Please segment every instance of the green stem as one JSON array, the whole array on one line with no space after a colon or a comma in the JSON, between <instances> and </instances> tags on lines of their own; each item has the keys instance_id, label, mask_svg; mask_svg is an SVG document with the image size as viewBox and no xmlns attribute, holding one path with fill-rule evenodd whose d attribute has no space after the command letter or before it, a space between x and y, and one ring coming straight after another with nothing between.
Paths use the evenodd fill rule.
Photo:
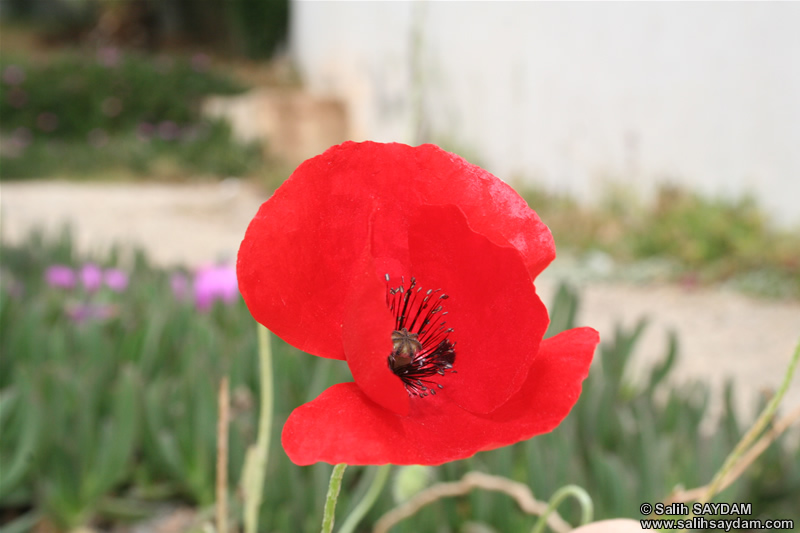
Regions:
<instances>
[{"instance_id":1,"label":"green stem","mask_svg":"<svg viewBox=\"0 0 800 533\"><path fill-rule=\"evenodd\" d=\"M704 504L711 500L716 494L719 486L740 458L760 435L772 420L782 399L789 387L795 370L800 360L800 341L795 349L781 385L773 397L754 424L728 456L720 469L715 475L706 492L697 502ZM689 520L694 515L690 511Z\"/></svg>"},{"instance_id":2,"label":"green stem","mask_svg":"<svg viewBox=\"0 0 800 533\"><path fill-rule=\"evenodd\" d=\"M363 518L374 504L383 489L391 471L391 465L387 464L377 468L371 484L361 501L357 505L346 519L338 533L352 533Z\"/></svg>"},{"instance_id":3,"label":"green stem","mask_svg":"<svg viewBox=\"0 0 800 533\"><path fill-rule=\"evenodd\" d=\"M538 520L531 533L541 533L545 527L549 516L567 497L571 496L575 498L581 506L582 513L581 520L581 526L591 522L593 517L593 504L591 498L583 488L575 485L567 485L556 491L548 503L548 507Z\"/></svg>"},{"instance_id":4,"label":"green stem","mask_svg":"<svg viewBox=\"0 0 800 533\"><path fill-rule=\"evenodd\" d=\"M334 466L331 476L324 509L321 533L331 533L333 529L335 514L335 509L339 494L342 480L347 463L341 463Z\"/></svg>"},{"instance_id":5,"label":"green stem","mask_svg":"<svg viewBox=\"0 0 800 533\"><path fill-rule=\"evenodd\" d=\"M258 326L258 343L260 374L260 410L257 440L255 446L250 446L246 454L242 475L242 480L244 496L244 515L245 533L256 533L258 526L258 512L261 502L268 457L273 413L273 389L272 358L269 331L262 326Z\"/></svg>"}]
</instances>

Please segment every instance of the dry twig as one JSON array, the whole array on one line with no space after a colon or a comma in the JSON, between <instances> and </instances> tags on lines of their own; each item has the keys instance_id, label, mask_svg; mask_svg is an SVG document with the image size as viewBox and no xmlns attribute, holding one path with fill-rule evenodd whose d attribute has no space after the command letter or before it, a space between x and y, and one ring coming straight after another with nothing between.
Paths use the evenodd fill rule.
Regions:
<instances>
[{"instance_id":1,"label":"dry twig","mask_svg":"<svg viewBox=\"0 0 800 533\"><path fill-rule=\"evenodd\" d=\"M748 467L766 450L768 446L793 424L800 419L800 406L793 411L773 424L769 430L742 455L726 477L719 484L718 493L725 489L741 476ZM673 492L664 503L668 505L672 503L687 502L698 500L709 490L711 484L688 490L678 490Z\"/></svg>"},{"instance_id":2,"label":"dry twig","mask_svg":"<svg viewBox=\"0 0 800 533\"><path fill-rule=\"evenodd\" d=\"M528 486L503 477L489 475L479 472L469 472L460 480L455 482L439 483L420 492L406 502L387 512L376 523L372 533L387 533L394 525L418 512L421 508L442 498L465 495L475 488L479 488L492 491L502 492L513 498L524 512L533 515L542 515L548 507L547 503L536 500ZM553 511L548 518L547 523L556 533L565 533L573 529L557 512Z\"/></svg>"}]
</instances>

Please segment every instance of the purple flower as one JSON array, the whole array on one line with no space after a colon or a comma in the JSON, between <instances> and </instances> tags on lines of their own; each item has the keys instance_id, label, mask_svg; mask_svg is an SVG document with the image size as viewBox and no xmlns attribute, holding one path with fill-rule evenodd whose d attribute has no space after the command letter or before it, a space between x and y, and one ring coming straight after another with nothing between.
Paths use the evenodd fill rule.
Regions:
<instances>
[{"instance_id":1,"label":"purple flower","mask_svg":"<svg viewBox=\"0 0 800 533\"><path fill-rule=\"evenodd\" d=\"M183 300L186 298L189 288L189 282L186 276L180 272L176 272L171 275L170 279L170 283L173 294L177 300Z\"/></svg>"},{"instance_id":2,"label":"purple flower","mask_svg":"<svg viewBox=\"0 0 800 533\"><path fill-rule=\"evenodd\" d=\"M25 79L25 74L24 70L20 67L16 65L10 65L4 69L2 74L2 78L5 83L12 86L20 85Z\"/></svg>"},{"instance_id":3,"label":"purple flower","mask_svg":"<svg viewBox=\"0 0 800 533\"><path fill-rule=\"evenodd\" d=\"M127 288L129 281L127 273L119 269L111 268L104 271L104 280L106 285L112 290L116 292L122 292Z\"/></svg>"},{"instance_id":4,"label":"purple flower","mask_svg":"<svg viewBox=\"0 0 800 533\"><path fill-rule=\"evenodd\" d=\"M107 46L100 48L97 52L97 59L100 64L106 67L111 68L115 67L121 62L121 54L118 48Z\"/></svg>"},{"instance_id":5,"label":"purple flower","mask_svg":"<svg viewBox=\"0 0 800 533\"><path fill-rule=\"evenodd\" d=\"M4 276L2 271L0 271L0 285L7 293L10 297L16 300L20 300L23 298L25 291L25 287L22 282L9 276Z\"/></svg>"},{"instance_id":6,"label":"purple flower","mask_svg":"<svg viewBox=\"0 0 800 533\"><path fill-rule=\"evenodd\" d=\"M207 70L210 64L210 58L207 54L201 53L197 53L192 56L191 61L191 65L193 70L197 72L203 72Z\"/></svg>"},{"instance_id":7,"label":"purple flower","mask_svg":"<svg viewBox=\"0 0 800 533\"><path fill-rule=\"evenodd\" d=\"M101 287L103 279L103 273L99 266L93 263L87 263L80 269L80 279L85 289L90 292L93 292L97 290Z\"/></svg>"},{"instance_id":8,"label":"purple flower","mask_svg":"<svg viewBox=\"0 0 800 533\"><path fill-rule=\"evenodd\" d=\"M154 125L148 122L140 122L137 127L137 136L141 141L149 140L153 135L156 129Z\"/></svg>"},{"instance_id":9,"label":"purple flower","mask_svg":"<svg viewBox=\"0 0 800 533\"><path fill-rule=\"evenodd\" d=\"M117 307L113 305L74 304L76 305L69 305L66 309L67 316L73 321L79 323L89 320L105 320L113 317L117 315Z\"/></svg>"},{"instance_id":10,"label":"purple flower","mask_svg":"<svg viewBox=\"0 0 800 533\"><path fill-rule=\"evenodd\" d=\"M74 288L76 284L76 274L70 267L63 265L52 265L45 270L45 279L48 285L59 288L70 289Z\"/></svg>"},{"instance_id":11,"label":"purple flower","mask_svg":"<svg viewBox=\"0 0 800 533\"><path fill-rule=\"evenodd\" d=\"M169 120L161 122L158 126L158 132L161 139L169 141L170 140L174 140L178 137L180 133L180 129L178 125L172 121Z\"/></svg>"},{"instance_id":12,"label":"purple flower","mask_svg":"<svg viewBox=\"0 0 800 533\"><path fill-rule=\"evenodd\" d=\"M24 149L29 146L32 141L33 136L30 130L26 127L20 127L15 129L12 135L12 144L18 149Z\"/></svg>"},{"instance_id":13,"label":"purple flower","mask_svg":"<svg viewBox=\"0 0 800 533\"><path fill-rule=\"evenodd\" d=\"M194 287L195 304L198 309L202 311L208 311L216 300L221 300L227 304L233 303L239 294L238 285L235 268L231 266L220 265L200 269L195 276Z\"/></svg>"}]
</instances>

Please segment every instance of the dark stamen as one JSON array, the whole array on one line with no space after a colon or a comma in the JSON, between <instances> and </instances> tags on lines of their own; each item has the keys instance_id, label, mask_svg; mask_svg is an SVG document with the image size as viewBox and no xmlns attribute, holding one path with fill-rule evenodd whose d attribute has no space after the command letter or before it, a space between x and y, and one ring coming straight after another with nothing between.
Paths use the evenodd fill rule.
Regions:
<instances>
[{"instance_id":1,"label":"dark stamen","mask_svg":"<svg viewBox=\"0 0 800 533\"><path fill-rule=\"evenodd\" d=\"M423 397L436 394L435 388L442 389L443 385L430 379L439 376L444 376L446 372L455 373L453 366L455 359L455 343L449 340L448 335L453 332L453 328L445 328L445 321L441 320L447 313L440 302L448 298L447 294L439 294L435 308L429 304L430 299L442 289L424 291L424 297L418 298L422 288L416 286L416 280L413 276L407 289L403 277L399 287L389 287L390 277L386 273L386 304L395 317L395 329L391 334L393 349L388 358L389 368L402 380L407 391L412 396Z\"/></svg>"}]
</instances>

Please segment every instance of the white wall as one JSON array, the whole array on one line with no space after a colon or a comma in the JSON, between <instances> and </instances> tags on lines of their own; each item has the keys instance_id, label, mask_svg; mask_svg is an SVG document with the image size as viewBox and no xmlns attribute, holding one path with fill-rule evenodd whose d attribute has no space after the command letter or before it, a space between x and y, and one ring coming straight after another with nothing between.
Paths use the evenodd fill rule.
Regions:
<instances>
[{"instance_id":1,"label":"white wall","mask_svg":"<svg viewBox=\"0 0 800 533\"><path fill-rule=\"evenodd\" d=\"M799 3L401 2L293 2L291 52L311 91L340 97L347 101L354 139L397 140L411 143L434 139L504 178L523 177L590 199L611 179L648 194L656 182L667 180L693 186L702 192L735 197L751 191L780 223L800 223L800 9ZM413 128L423 116L421 134Z\"/></svg>"}]
</instances>

